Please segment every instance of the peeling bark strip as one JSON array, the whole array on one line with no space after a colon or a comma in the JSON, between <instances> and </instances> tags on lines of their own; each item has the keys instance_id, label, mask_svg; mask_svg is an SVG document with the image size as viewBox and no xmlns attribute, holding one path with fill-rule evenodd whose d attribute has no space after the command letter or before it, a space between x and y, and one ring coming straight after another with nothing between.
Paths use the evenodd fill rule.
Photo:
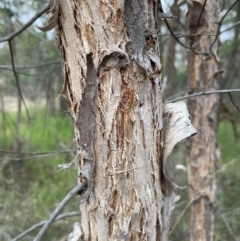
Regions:
<instances>
[{"instance_id":1,"label":"peeling bark strip","mask_svg":"<svg viewBox=\"0 0 240 241\"><path fill-rule=\"evenodd\" d=\"M59 9L58 0L51 0L50 3L50 9L46 12L48 13L52 13L52 17L51 17L46 25L42 27L38 27L37 25L38 29L39 29L44 32L48 31L54 28L56 25L58 21L58 15Z\"/></svg>"},{"instance_id":2,"label":"peeling bark strip","mask_svg":"<svg viewBox=\"0 0 240 241\"><path fill-rule=\"evenodd\" d=\"M176 144L184 139L197 133L195 129L192 125L190 116L188 112L186 104L183 102L179 102L175 103L171 103L165 104L164 109L164 114L166 118L166 126L164 126L165 134L164 149L162 162L161 185L162 192L164 196L164 205L162 209L162 222L161 241L168 241L168 236L170 224L170 219L171 213L174 208L176 203L181 197L176 195L176 191L180 188L175 184L170 181L166 176L165 171L165 167L167 159Z\"/></svg>"},{"instance_id":3,"label":"peeling bark strip","mask_svg":"<svg viewBox=\"0 0 240 241\"><path fill-rule=\"evenodd\" d=\"M172 203L173 196L175 196L174 192L177 188L177 185L171 182L166 176L165 171L165 167L168 157L171 153L175 145L179 142L188 137L195 135L197 132L191 123L191 119L187 109L186 103L182 102L178 102L176 103L169 103L165 104L164 109L164 114L166 118L166 126L164 126L165 136L163 156L162 166L161 183L161 188L163 193L166 198L167 196Z\"/></svg>"}]
</instances>

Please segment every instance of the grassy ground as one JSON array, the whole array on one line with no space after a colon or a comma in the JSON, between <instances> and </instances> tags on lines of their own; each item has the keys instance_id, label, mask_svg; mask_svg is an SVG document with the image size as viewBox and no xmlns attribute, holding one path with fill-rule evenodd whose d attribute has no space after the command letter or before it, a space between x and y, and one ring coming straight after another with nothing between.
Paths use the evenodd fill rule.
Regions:
<instances>
[{"instance_id":1,"label":"grassy ground","mask_svg":"<svg viewBox=\"0 0 240 241\"><path fill-rule=\"evenodd\" d=\"M71 118L64 114L52 115L44 110L29 110L33 120L30 124L25 114L19 125L19 133L16 134L16 124L17 114L13 113L7 114L5 124L1 115L0 120L0 126L1 130L0 141L0 149L16 151L17 154L0 152L0 226L0 240L9 240L30 226L49 217L50 214L56 206L59 201L77 184L76 177L77 173L76 169L59 171L58 164L70 162L73 158L73 153L61 154L42 158L32 157L29 158L30 154L25 152L35 152L39 153L48 152L55 150L72 150L74 146L73 140L74 136ZM235 140L231 126L228 122L222 122L219 127L218 139L221 152L221 159L217 166L219 171L224 165L225 167L218 175L218 206L236 235L240 235L239 229L240 223L240 190L239 186L240 182L240 140ZM79 218L70 218L57 222L48 232L44 239L45 241L66 240L66 235L71 232L73 223ZM170 165L168 169L172 170L169 174L178 185L186 185L186 175L175 171L175 164L184 164L184 149L180 145L171 156ZM217 214L216 237L216 241L228 240L232 240L228 230L221 217ZM171 240L186 240L187 230L187 214L185 213L181 221L173 233ZM182 198L172 217L173 223L183 210L187 203L186 194L186 189L180 192ZM77 197L71 201L63 212L79 210ZM22 239L26 241L32 240L36 232ZM23 160L15 160L16 157L21 157Z\"/></svg>"},{"instance_id":2,"label":"grassy ground","mask_svg":"<svg viewBox=\"0 0 240 241\"><path fill-rule=\"evenodd\" d=\"M77 183L77 173L76 169L59 171L58 164L70 162L73 158L73 153L61 154L42 158L38 158L42 155L31 157L32 152L42 153L51 152L54 150L72 150L74 146L73 139L73 131L71 119L65 114L59 114L54 116L49 114L44 110L36 112L29 110L33 121L30 123L25 115L19 126L19 134L16 134L16 113L11 113L6 115L6 123L1 118L0 125L2 128L0 138L0 148L18 152L22 152L21 154L7 153L0 152L1 161L0 168L0 209L0 240L11 240L15 235L33 224L43 220L47 218L57 204ZM71 232L71 226L76 218L71 218L71 220L59 221L55 229L50 230L44 240L56 240ZM73 199L64 211L78 211L78 199ZM27 237L23 240L33 240L33 236ZM53 234L57 231L57 235L56 239L53 238ZM23 160L15 160L16 157L21 157Z\"/></svg>"},{"instance_id":3,"label":"grassy ground","mask_svg":"<svg viewBox=\"0 0 240 241\"><path fill-rule=\"evenodd\" d=\"M218 174L218 208L222 215L218 213L217 217L216 234L216 241L229 240L234 240L230 233L231 231L238 237L240 237L240 199L239 201L240 193L240 139L235 139L233 129L229 122L222 122L219 127L218 137L219 143L219 147L221 151L221 158L218 165L218 170L222 170ZM228 222L230 229L229 229L224 221L224 219ZM240 127L238 124L238 133L240 133Z\"/></svg>"}]
</instances>

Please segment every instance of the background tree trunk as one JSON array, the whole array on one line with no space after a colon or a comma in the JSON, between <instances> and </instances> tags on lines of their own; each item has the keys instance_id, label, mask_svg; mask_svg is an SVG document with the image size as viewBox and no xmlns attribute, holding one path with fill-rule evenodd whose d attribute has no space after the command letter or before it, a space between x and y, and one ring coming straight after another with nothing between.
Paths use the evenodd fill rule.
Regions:
<instances>
[{"instance_id":1,"label":"background tree trunk","mask_svg":"<svg viewBox=\"0 0 240 241\"><path fill-rule=\"evenodd\" d=\"M160 74L159 43L157 37L158 26L157 21L157 11L158 1L136 0L127 1L109 0L105 1L73 0L69 1L59 0L60 13L59 22L59 44L64 62L65 81L63 92L67 89L74 122L77 151L77 161L79 168L79 181L88 181L88 188L80 194L82 217L81 221L85 240L159 240L161 227L161 209L163 205L161 187L162 133L161 135L163 108L161 89Z\"/></svg>"},{"instance_id":2,"label":"background tree trunk","mask_svg":"<svg viewBox=\"0 0 240 241\"><path fill-rule=\"evenodd\" d=\"M216 189L215 168L217 157L217 142L216 138L217 120L217 111L219 104L219 95L206 95L188 101L189 110L192 117L192 122L199 134L190 139L189 144L187 158L188 191L189 199L191 203L189 222L189 241L210 241L214 240L214 214L216 202ZM187 17L187 30L191 33L198 33L204 35L189 39L189 42L196 51L201 52L199 55L189 50L188 57L188 65L189 87L190 93L208 90L215 90L219 89L217 80L218 70L217 56L218 46L218 42L212 47L212 53L204 54L208 52L212 42L216 36L206 36L206 34L215 34L218 26L218 1L206 1L206 6L204 7L204 1L194 1L192 6L189 4L189 11ZM202 8L204 8L200 22L198 21Z\"/></svg>"},{"instance_id":3,"label":"background tree trunk","mask_svg":"<svg viewBox=\"0 0 240 241\"><path fill-rule=\"evenodd\" d=\"M170 35L168 42L168 44L166 56L166 61L164 73L164 78L166 78L166 87L164 90L164 97L167 98L174 94L174 78L176 74L176 68L174 62L175 62L176 48L177 41L171 36ZM178 22L175 20L180 18L180 9L178 5L178 0L174 0L173 4L171 7L171 12L174 17L177 17L174 20L169 23L170 27L173 32L177 32L179 28L179 22Z\"/></svg>"}]
</instances>

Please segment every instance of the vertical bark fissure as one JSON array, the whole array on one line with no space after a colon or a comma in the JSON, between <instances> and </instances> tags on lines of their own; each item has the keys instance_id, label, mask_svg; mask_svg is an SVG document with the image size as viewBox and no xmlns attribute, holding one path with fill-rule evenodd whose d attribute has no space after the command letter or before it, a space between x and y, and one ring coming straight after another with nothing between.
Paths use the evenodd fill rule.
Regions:
<instances>
[{"instance_id":1,"label":"vertical bark fissure","mask_svg":"<svg viewBox=\"0 0 240 241\"><path fill-rule=\"evenodd\" d=\"M192 122L199 134L189 140L187 159L188 187L188 192L189 198L192 203L190 208L189 227L189 240L193 241L197 240L208 241L214 240L214 217L216 197L215 167L217 159L217 142L216 138L217 120L217 111L219 103L219 95L210 95L197 98L188 102L189 110L192 117ZM214 55L205 56L201 55L197 55L192 52L188 52L188 59L189 87L190 93L199 92L206 90L217 90L219 87L216 76L218 72L217 54L218 50L218 45L216 44L213 51ZM199 27L196 33L203 33L214 34L217 28L218 20L218 0L214 1L207 1L202 15L202 19L199 22ZM189 6L189 11L187 17L187 28L190 33L194 31L197 24L199 15L202 10L204 1L195 1L192 6ZM211 36L195 36L194 43L191 38L189 43L193 42L193 48L199 52L207 52L214 38Z\"/></svg>"},{"instance_id":2,"label":"vertical bark fissure","mask_svg":"<svg viewBox=\"0 0 240 241\"><path fill-rule=\"evenodd\" d=\"M82 179L87 179L88 187L84 194L81 194L81 199L85 200L91 191L94 185L93 181L93 177L95 161L95 154L93 151L93 137L96 119L95 112L95 98L97 87L97 72L94 66L92 57L92 53L88 53L86 57L87 61L87 65L86 84L82 97L82 101L79 105L77 112L77 116L76 127L78 136L76 136L77 140L77 145L78 149L77 152L79 156L78 159L80 161L79 165L82 167L79 170L79 175ZM86 180L79 180L84 181Z\"/></svg>"}]
</instances>

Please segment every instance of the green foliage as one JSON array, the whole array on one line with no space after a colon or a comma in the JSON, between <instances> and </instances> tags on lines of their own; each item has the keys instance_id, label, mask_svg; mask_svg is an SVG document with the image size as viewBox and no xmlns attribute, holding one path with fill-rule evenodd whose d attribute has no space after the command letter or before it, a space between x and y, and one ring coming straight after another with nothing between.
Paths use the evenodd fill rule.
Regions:
<instances>
[{"instance_id":1,"label":"green foliage","mask_svg":"<svg viewBox=\"0 0 240 241\"><path fill-rule=\"evenodd\" d=\"M236 141L232 126L230 123L225 121L220 123L218 134L219 143L219 147L221 151L221 163L225 164L234 159L238 162L240 162L239 156L240 150L240 141L238 138ZM238 134L240 131L240 126L238 126ZM239 173L239 177L240 177L240 173L238 172Z\"/></svg>"},{"instance_id":2,"label":"green foliage","mask_svg":"<svg viewBox=\"0 0 240 241\"><path fill-rule=\"evenodd\" d=\"M27 159L30 155L26 152L46 153L55 150L62 150L64 147L71 150L73 149L73 131L71 119L66 115L59 114L54 116L47 114L43 108L36 112L30 111L31 115L34 115L32 123L29 123L25 114L21 123L19 123L19 136L16 136L15 129L16 113L7 113L7 129L6 127L7 143L3 135L0 135L0 148L6 150L19 152L18 154L10 153L0 153L2 160L0 167L0 201L3 211L0 215L0 222L3 223L1 230L4 235L0 236L0 240L9 240L19 233L33 224L48 218L58 202L77 184L77 170L73 168L65 171L59 171L58 164L71 162L73 158L73 153L62 154L41 158L34 157ZM63 235L70 233L73 222L73 217L68 222L64 221L66 228L61 225L61 231L57 231L58 234L53 235L56 229L51 229L44 240L54 240L53 236L58 240ZM75 197L65 209L64 212L78 210L78 201ZM14 157L22 157L22 160L14 161ZM31 235L23 240L33 240ZM0 117L0 127L3 123L3 119Z\"/></svg>"},{"instance_id":3,"label":"green foliage","mask_svg":"<svg viewBox=\"0 0 240 241\"><path fill-rule=\"evenodd\" d=\"M0 45L1 50L0 63L1 67L0 88L1 113L0 120L0 149L9 150L16 153L8 153L0 152L0 236L0 240L9 240L33 224L47 218L57 204L77 183L77 171L73 169L59 172L58 163L69 163L73 158L73 153L54 155L42 158L29 157L33 152L40 153L50 152L54 150L73 149L73 131L71 119L65 115L58 115L54 116L44 109L42 102L29 112L32 119L29 123L25 113L19 118L18 113L12 112L10 101L16 102L17 96L16 79L12 71L9 45L6 41ZM25 31L12 40L13 55L22 93L28 106L32 106L33 100L47 102L52 114L56 107L56 98L62 85L61 78L61 71L57 46L53 33L42 33L35 27L45 21L49 17L44 15ZM7 36L20 28L45 5L40 1L5 0L0 2L0 31L1 37ZM67 224L61 226L61 230L52 229L48 232L44 240L56 240L72 231L73 218L59 222ZM74 199L64 210L78 210L78 200ZM34 233L23 240L33 240ZM14 160L14 158L22 158L22 160Z\"/></svg>"},{"instance_id":4,"label":"green foliage","mask_svg":"<svg viewBox=\"0 0 240 241\"><path fill-rule=\"evenodd\" d=\"M239 157L240 149L240 139L235 139L233 129L229 122L221 122L220 124L218 133L219 147L221 151L221 158L219 162L218 185L218 193L217 197L219 202L218 205L219 211L223 214L233 231L236 236L240 236L239 226L240 224L240 203L239 199L240 195L240 191L239 187L240 183L240 155ZM233 240L222 218L218 212L217 216L216 231L216 241L227 240ZM240 131L240 127L238 124L238 132Z\"/></svg>"}]
</instances>

